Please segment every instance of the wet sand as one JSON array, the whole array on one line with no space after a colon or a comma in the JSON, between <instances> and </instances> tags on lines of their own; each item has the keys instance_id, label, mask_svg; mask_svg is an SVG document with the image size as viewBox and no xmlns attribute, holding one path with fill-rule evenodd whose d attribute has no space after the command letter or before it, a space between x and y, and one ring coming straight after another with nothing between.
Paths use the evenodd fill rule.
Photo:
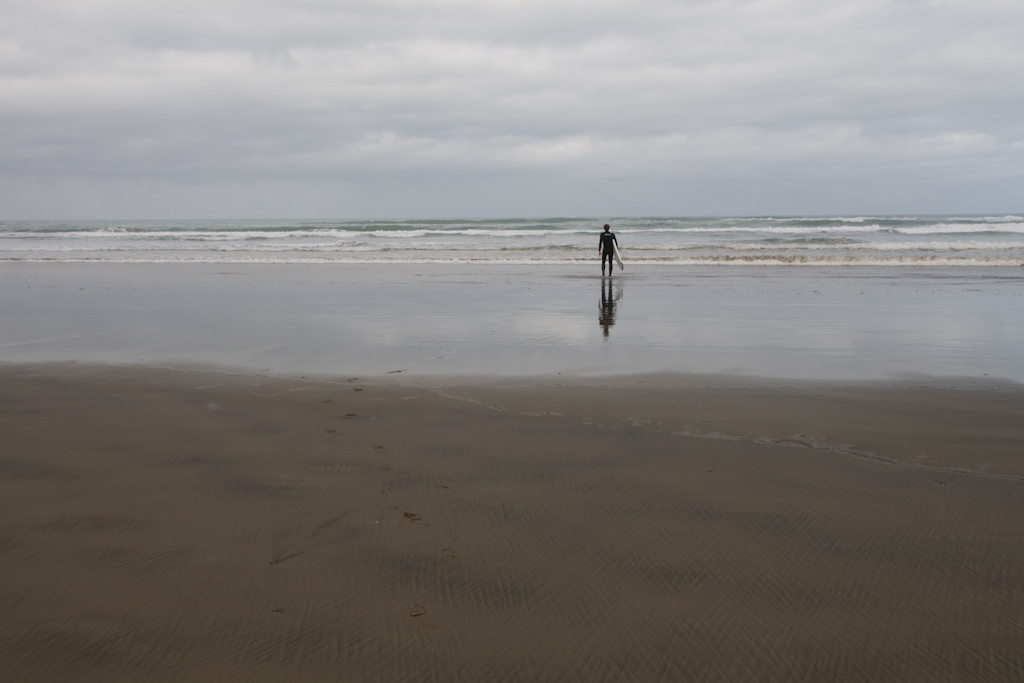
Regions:
<instances>
[{"instance_id":1,"label":"wet sand","mask_svg":"<svg viewBox=\"0 0 1024 683\"><path fill-rule=\"evenodd\" d=\"M1024 678L1024 396L1021 385L992 382L806 383L682 375L593 379L463 380L300 378L63 363L0 365L0 671L11 681L1015 681Z\"/></svg>"},{"instance_id":2,"label":"wet sand","mask_svg":"<svg viewBox=\"0 0 1024 683\"><path fill-rule=\"evenodd\" d=\"M230 365L299 375L307 373L381 375L398 369L411 376L481 375L515 377L564 373L582 376L667 372L704 373L810 379L891 379L913 374L936 377L995 377L1024 382L1024 268L918 268L627 267L612 280L601 280L596 262L587 266L390 264L345 265L6 263L0 269L0 360L11 362L78 361L164 365L175 363Z\"/></svg>"}]
</instances>

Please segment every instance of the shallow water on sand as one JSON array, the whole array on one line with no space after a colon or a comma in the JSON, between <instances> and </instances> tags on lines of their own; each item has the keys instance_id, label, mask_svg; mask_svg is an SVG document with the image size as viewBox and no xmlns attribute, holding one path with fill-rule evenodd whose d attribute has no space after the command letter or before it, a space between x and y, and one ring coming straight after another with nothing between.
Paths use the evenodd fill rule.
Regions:
<instances>
[{"instance_id":1,"label":"shallow water on sand","mask_svg":"<svg viewBox=\"0 0 1024 683\"><path fill-rule=\"evenodd\" d=\"M751 267L635 267L603 280L594 266L450 267L431 265L28 264L7 264L0 273L0 362L63 360L158 364L226 364L280 373L451 375L619 374L653 372L719 373L813 379L882 379L907 375L996 377L1024 382L1024 361L1019 350L1024 339L1024 275L1019 268L836 269Z\"/></svg>"}]
</instances>

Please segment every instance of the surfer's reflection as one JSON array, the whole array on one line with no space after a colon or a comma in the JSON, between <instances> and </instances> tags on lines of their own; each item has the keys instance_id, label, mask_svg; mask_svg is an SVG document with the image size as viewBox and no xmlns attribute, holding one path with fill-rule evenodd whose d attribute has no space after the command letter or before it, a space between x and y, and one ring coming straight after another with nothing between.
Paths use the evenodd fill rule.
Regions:
<instances>
[{"instance_id":1,"label":"surfer's reflection","mask_svg":"<svg viewBox=\"0 0 1024 683\"><path fill-rule=\"evenodd\" d=\"M603 334L606 338L609 334L609 328L615 324L616 314L618 303L622 296L621 285L617 292L613 280L610 279L601 281L601 296L599 312L599 323L603 330Z\"/></svg>"}]
</instances>

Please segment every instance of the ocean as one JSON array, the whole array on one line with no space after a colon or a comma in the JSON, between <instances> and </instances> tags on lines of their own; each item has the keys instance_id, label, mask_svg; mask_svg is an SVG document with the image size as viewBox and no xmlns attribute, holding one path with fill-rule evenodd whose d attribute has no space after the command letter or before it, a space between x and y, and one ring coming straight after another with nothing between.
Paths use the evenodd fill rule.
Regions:
<instances>
[{"instance_id":1,"label":"ocean","mask_svg":"<svg viewBox=\"0 0 1024 683\"><path fill-rule=\"evenodd\" d=\"M450 220L152 220L0 221L0 261L146 263L426 263L457 264L571 264L591 262L597 257L598 234L606 221L616 233L624 259L634 266L650 265L902 266L1024 266L1024 215L961 215L957 216L746 217L577 218Z\"/></svg>"}]
</instances>

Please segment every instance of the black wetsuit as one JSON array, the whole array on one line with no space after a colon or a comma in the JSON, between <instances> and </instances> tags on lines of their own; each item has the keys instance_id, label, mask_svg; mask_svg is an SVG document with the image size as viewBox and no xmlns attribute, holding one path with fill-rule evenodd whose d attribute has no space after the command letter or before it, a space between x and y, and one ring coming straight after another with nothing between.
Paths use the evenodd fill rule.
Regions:
<instances>
[{"instance_id":1,"label":"black wetsuit","mask_svg":"<svg viewBox=\"0 0 1024 683\"><path fill-rule=\"evenodd\" d=\"M609 273L612 274L614 266L614 260L615 246L617 246L617 240L615 234L609 231L601 233L599 245L602 255L602 275L605 270L605 263L607 260Z\"/></svg>"}]
</instances>

